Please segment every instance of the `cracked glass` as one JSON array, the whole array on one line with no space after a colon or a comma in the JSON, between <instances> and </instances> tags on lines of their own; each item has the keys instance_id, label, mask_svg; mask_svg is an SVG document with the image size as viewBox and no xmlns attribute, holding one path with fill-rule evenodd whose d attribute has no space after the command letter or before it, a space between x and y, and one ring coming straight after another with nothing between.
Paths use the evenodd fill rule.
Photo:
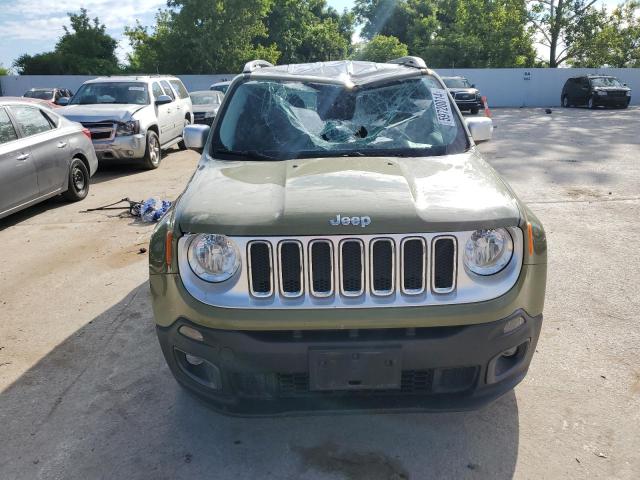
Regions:
<instances>
[{"instance_id":1,"label":"cracked glass","mask_svg":"<svg viewBox=\"0 0 640 480\"><path fill-rule=\"evenodd\" d=\"M391 80L385 84L349 86L301 81L254 79L245 81L234 90L214 135L213 148L215 157L223 159L225 154L276 160L294 158L337 156L425 156L461 153L469 147L465 131L445 91L432 76L423 76L402 80Z\"/></svg>"}]
</instances>

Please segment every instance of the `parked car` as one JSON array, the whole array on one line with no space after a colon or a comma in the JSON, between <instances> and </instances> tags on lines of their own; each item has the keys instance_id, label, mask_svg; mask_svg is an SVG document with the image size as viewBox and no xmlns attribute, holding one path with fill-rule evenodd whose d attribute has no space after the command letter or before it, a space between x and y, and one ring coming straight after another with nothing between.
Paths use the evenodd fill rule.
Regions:
<instances>
[{"instance_id":1,"label":"parked car","mask_svg":"<svg viewBox=\"0 0 640 480\"><path fill-rule=\"evenodd\" d=\"M447 87L459 109L462 111L468 110L472 114L477 114L479 110L483 108L483 104L481 94L474 84L471 84L465 77L459 76L453 77L442 77L442 80Z\"/></svg>"},{"instance_id":2,"label":"parked car","mask_svg":"<svg viewBox=\"0 0 640 480\"><path fill-rule=\"evenodd\" d=\"M81 123L91 131L95 149L100 162L118 159L133 160L142 159L143 165L149 169L156 169L161 163L162 150L176 144L182 149L185 148L182 137L184 127L193 121L192 104L187 90L178 78L169 76L115 76L97 78L84 83L60 113L70 119Z\"/></svg>"},{"instance_id":3,"label":"parked car","mask_svg":"<svg viewBox=\"0 0 640 480\"><path fill-rule=\"evenodd\" d=\"M573 106L586 106L591 109L601 106L623 108L627 108L631 99L631 89L627 86L619 81L616 77L605 75L587 75L567 79L563 87L561 95L561 105L566 108Z\"/></svg>"},{"instance_id":4,"label":"parked car","mask_svg":"<svg viewBox=\"0 0 640 480\"><path fill-rule=\"evenodd\" d=\"M460 409L481 406L511 389L525 376L540 333L546 278L546 241L542 225L477 151L474 141L491 138L491 118L462 118L440 79L419 57L404 57L385 64L349 61L271 67L266 61L249 62L230 88L213 127L192 124L185 129L185 144L202 154L198 167L176 204L159 222L150 242L150 284L158 338L167 362L178 382L226 413L271 414L301 410Z\"/></svg>"},{"instance_id":5,"label":"parked car","mask_svg":"<svg viewBox=\"0 0 640 480\"><path fill-rule=\"evenodd\" d=\"M216 115L224 97L224 94L218 91L210 91L201 91L191 92L190 95L193 107L194 119L194 123L211 125Z\"/></svg>"},{"instance_id":6,"label":"parked car","mask_svg":"<svg viewBox=\"0 0 640 480\"><path fill-rule=\"evenodd\" d=\"M90 178L97 170L97 161L91 141L89 131L81 126L58 115L48 108L27 101L13 100L0 97L0 218L4 217L54 196L61 194L69 201L83 200L89 194Z\"/></svg>"},{"instance_id":7,"label":"parked car","mask_svg":"<svg viewBox=\"0 0 640 480\"><path fill-rule=\"evenodd\" d=\"M53 104L57 104L61 98L69 98L73 96L70 90L62 88L33 88L24 93L23 97L44 100Z\"/></svg>"},{"instance_id":8,"label":"parked car","mask_svg":"<svg viewBox=\"0 0 640 480\"><path fill-rule=\"evenodd\" d=\"M219 82L215 83L210 86L210 90L220 91L221 93L226 94L227 91L231 83L231 81L222 81L224 82Z\"/></svg>"}]
</instances>

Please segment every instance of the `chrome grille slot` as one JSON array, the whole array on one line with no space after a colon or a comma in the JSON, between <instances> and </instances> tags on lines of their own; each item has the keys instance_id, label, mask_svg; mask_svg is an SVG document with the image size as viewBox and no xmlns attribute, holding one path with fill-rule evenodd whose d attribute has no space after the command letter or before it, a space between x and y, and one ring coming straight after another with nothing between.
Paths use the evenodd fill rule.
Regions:
<instances>
[{"instance_id":1,"label":"chrome grille slot","mask_svg":"<svg viewBox=\"0 0 640 480\"><path fill-rule=\"evenodd\" d=\"M364 246L362 241L358 239L347 239L340 242L340 265L341 291L342 295L349 297L361 296L364 292L364 282L365 278L364 271Z\"/></svg>"},{"instance_id":2,"label":"chrome grille slot","mask_svg":"<svg viewBox=\"0 0 640 480\"><path fill-rule=\"evenodd\" d=\"M432 250L433 254L432 263L432 289L434 293L450 293L455 289L457 257L456 246L456 239L452 236L439 236L434 239Z\"/></svg>"},{"instance_id":3,"label":"chrome grille slot","mask_svg":"<svg viewBox=\"0 0 640 480\"><path fill-rule=\"evenodd\" d=\"M256 297L270 297L273 293L273 265L271 243L264 241L254 241L249 243L247 251L248 253L249 285L251 294Z\"/></svg>"},{"instance_id":4,"label":"chrome grille slot","mask_svg":"<svg viewBox=\"0 0 640 480\"><path fill-rule=\"evenodd\" d=\"M371 283L371 290L374 295L383 296L390 295L393 293L395 285L394 279L395 275L395 264L394 260L395 250L393 240L386 238L372 240L370 244L370 261Z\"/></svg>"},{"instance_id":5,"label":"chrome grille slot","mask_svg":"<svg viewBox=\"0 0 640 480\"><path fill-rule=\"evenodd\" d=\"M297 297L303 294L303 260L302 245L297 241L281 241L278 246L279 269L280 275L280 293L285 297Z\"/></svg>"},{"instance_id":6,"label":"chrome grille slot","mask_svg":"<svg viewBox=\"0 0 640 480\"><path fill-rule=\"evenodd\" d=\"M403 239L401 247L401 261L402 271L401 280L403 293L410 295L416 295L425 292L426 276L426 262L427 256L426 243L423 238L412 237Z\"/></svg>"},{"instance_id":7,"label":"chrome grille slot","mask_svg":"<svg viewBox=\"0 0 640 480\"><path fill-rule=\"evenodd\" d=\"M327 297L333 294L334 289L333 282L333 247L331 242L326 240L312 240L309 245L310 290L312 295L316 297Z\"/></svg>"}]
</instances>

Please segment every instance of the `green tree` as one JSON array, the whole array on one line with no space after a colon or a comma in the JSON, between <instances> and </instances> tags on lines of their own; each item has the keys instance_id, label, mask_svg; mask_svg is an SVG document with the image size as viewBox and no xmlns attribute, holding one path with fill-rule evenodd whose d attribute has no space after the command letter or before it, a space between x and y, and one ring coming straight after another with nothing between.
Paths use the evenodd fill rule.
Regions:
<instances>
[{"instance_id":1,"label":"green tree","mask_svg":"<svg viewBox=\"0 0 640 480\"><path fill-rule=\"evenodd\" d=\"M33 55L24 54L16 59L14 66L20 74L84 74L88 75L117 73L120 69L115 52L118 43L114 38L107 34L105 25L100 23L99 18L90 19L87 10L83 8L77 14L69 13L71 28L64 27L65 33L57 42L54 51Z\"/></svg>"},{"instance_id":2,"label":"green tree","mask_svg":"<svg viewBox=\"0 0 640 480\"><path fill-rule=\"evenodd\" d=\"M9 69L5 68L0 62L0 76L4 76L9 75Z\"/></svg>"},{"instance_id":3,"label":"green tree","mask_svg":"<svg viewBox=\"0 0 640 480\"><path fill-rule=\"evenodd\" d=\"M586 67L591 68L605 66L623 68L635 68L640 67L640 2L633 0L619 5L610 14L603 8L598 12L584 17L572 39L571 57L567 62L575 67Z\"/></svg>"},{"instance_id":4,"label":"green tree","mask_svg":"<svg viewBox=\"0 0 640 480\"><path fill-rule=\"evenodd\" d=\"M272 0L168 0L168 8L157 15L155 28L147 29L139 24L125 31L133 50L129 57L130 69L153 72L198 74L216 72L238 72L246 61L257 58L275 62L280 54L275 45L263 45L258 42L268 36L264 21L272 4Z\"/></svg>"},{"instance_id":5,"label":"green tree","mask_svg":"<svg viewBox=\"0 0 640 480\"><path fill-rule=\"evenodd\" d=\"M360 60L364 60L376 62L386 62L392 59L409 55L407 46L399 41L395 36L376 35L369 41L362 45L362 47L355 53L354 58Z\"/></svg>"}]
</instances>

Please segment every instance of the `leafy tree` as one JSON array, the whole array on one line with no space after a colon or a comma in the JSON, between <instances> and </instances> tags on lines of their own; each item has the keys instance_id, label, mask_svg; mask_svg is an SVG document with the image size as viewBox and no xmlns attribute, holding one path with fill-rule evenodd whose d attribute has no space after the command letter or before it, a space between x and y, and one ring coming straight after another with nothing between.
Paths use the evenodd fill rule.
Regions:
<instances>
[{"instance_id":1,"label":"leafy tree","mask_svg":"<svg viewBox=\"0 0 640 480\"><path fill-rule=\"evenodd\" d=\"M576 53L574 49L589 30L594 27L594 22L598 22L604 10L598 12L593 6L597 0L528 0L530 5L529 16L533 31L539 36L539 42L549 49L548 67L556 68L566 61L570 61Z\"/></svg>"},{"instance_id":2,"label":"leafy tree","mask_svg":"<svg viewBox=\"0 0 640 480\"><path fill-rule=\"evenodd\" d=\"M5 68L0 62L0 76L4 76L9 75L9 69Z\"/></svg>"},{"instance_id":3,"label":"leafy tree","mask_svg":"<svg viewBox=\"0 0 640 480\"><path fill-rule=\"evenodd\" d=\"M626 2L616 7L609 15L604 8L584 17L572 40L571 57L568 61L572 66L593 68L605 66L623 68L634 68L640 67L640 2L635 0Z\"/></svg>"},{"instance_id":4,"label":"leafy tree","mask_svg":"<svg viewBox=\"0 0 640 480\"><path fill-rule=\"evenodd\" d=\"M261 43L265 45L275 45L281 54L279 61L284 64L334 59L345 57L351 44L354 18L352 14L346 11L341 14L332 8L328 7L325 0L274 0L273 5L265 21L268 35Z\"/></svg>"},{"instance_id":5,"label":"leafy tree","mask_svg":"<svg viewBox=\"0 0 640 480\"><path fill-rule=\"evenodd\" d=\"M120 70L115 52L118 43L114 38L107 34L105 25L100 23L99 18L90 19L87 10L83 8L78 14L68 13L72 29L64 27L65 32L56 45L54 51L33 55L24 54L15 61L14 65L20 74L84 74L88 75L116 73Z\"/></svg>"},{"instance_id":6,"label":"leafy tree","mask_svg":"<svg viewBox=\"0 0 640 480\"><path fill-rule=\"evenodd\" d=\"M125 31L133 50L129 57L132 70L197 74L216 72L235 72L241 69L246 61L257 58L275 62L280 54L274 44L264 45L257 43L267 37L267 30L263 21L270 9L273 0L168 0L168 9L157 14L155 27L150 30L138 24L133 28Z\"/></svg>"},{"instance_id":7,"label":"leafy tree","mask_svg":"<svg viewBox=\"0 0 640 480\"><path fill-rule=\"evenodd\" d=\"M395 36L376 35L368 42L363 45L356 53L354 57L359 60L364 60L376 62L385 62L392 59L409 55L407 46L399 41Z\"/></svg>"}]
</instances>

